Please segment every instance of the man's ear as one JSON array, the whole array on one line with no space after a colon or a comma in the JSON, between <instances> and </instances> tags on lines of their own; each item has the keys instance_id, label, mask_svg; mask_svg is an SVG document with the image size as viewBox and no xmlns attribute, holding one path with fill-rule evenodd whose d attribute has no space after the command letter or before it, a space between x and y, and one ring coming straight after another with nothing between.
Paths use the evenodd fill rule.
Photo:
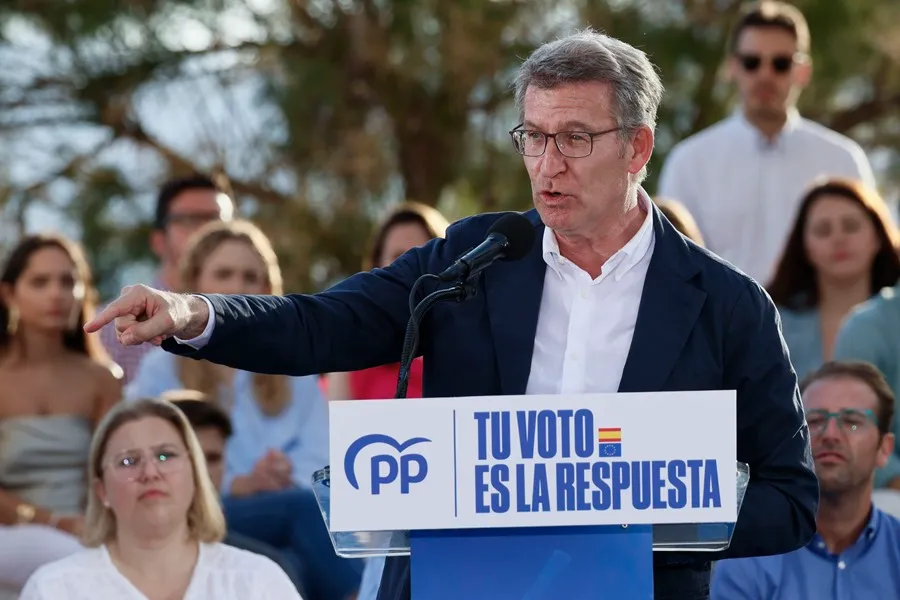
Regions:
<instances>
[{"instance_id":1,"label":"man's ear","mask_svg":"<svg viewBox=\"0 0 900 600\"><path fill-rule=\"evenodd\" d=\"M883 468L887 463L894 451L895 441L895 435L892 433L887 433L882 436L876 457L876 464L879 468Z\"/></svg>"},{"instance_id":2,"label":"man's ear","mask_svg":"<svg viewBox=\"0 0 900 600\"><path fill-rule=\"evenodd\" d=\"M150 235L150 244L152 252L156 255L159 260L164 261L168 253L168 242L165 231L161 229L154 229Z\"/></svg>"},{"instance_id":3,"label":"man's ear","mask_svg":"<svg viewBox=\"0 0 900 600\"><path fill-rule=\"evenodd\" d=\"M805 88L811 81L813 73L813 67L812 58L806 54L798 56L796 60L791 75L793 84L798 87Z\"/></svg>"},{"instance_id":4,"label":"man's ear","mask_svg":"<svg viewBox=\"0 0 900 600\"><path fill-rule=\"evenodd\" d=\"M647 164L651 158L654 146L654 135L652 131L649 127L642 124L634 133L629 143L630 149L628 171L632 174L638 174Z\"/></svg>"}]
</instances>

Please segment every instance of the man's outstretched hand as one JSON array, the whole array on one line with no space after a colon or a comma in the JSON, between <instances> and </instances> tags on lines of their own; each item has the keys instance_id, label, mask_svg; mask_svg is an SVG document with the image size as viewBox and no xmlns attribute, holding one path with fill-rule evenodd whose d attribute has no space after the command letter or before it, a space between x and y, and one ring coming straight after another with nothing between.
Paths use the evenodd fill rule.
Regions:
<instances>
[{"instance_id":1,"label":"man's outstretched hand","mask_svg":"<svg viewBox=\"0 0 900 600\"><path fill-rule=\"evenodd\" d=\"M143 285L124 287L119 297L108 305L83 327L87 333L92 333L113 322L119 342L125 345L138 345L146 341L159 346L165 339L174 336L184 339L192 339L202 334L210 317L208 307L205 301L198 297L157 290Z\"/></svg>"}]
</instances>

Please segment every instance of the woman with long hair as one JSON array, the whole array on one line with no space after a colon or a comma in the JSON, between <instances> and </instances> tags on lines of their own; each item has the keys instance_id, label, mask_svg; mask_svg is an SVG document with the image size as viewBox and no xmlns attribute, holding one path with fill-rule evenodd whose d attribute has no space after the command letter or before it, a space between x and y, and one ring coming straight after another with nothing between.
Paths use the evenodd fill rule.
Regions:
<instances>
[{"instance_id":1,"label":"woman with long hair","mask_svg":"<svg viewBox=\"0 0 900 600\"><path fill-rule=\"evenodd\" d=\"M839 178L831 178L816 183L808 190L801 203L792 229L773 278L767 289L781 314L783 334L791 355L791 361L800 379L832 357L835 338L842 322L853 307L867 300L883 288L896 284L900 276L900 258L897 251L900 234L891 220L887 206L878 193L858 181Z\"/></svg>"},{"instance_id":2,"label":"woman with long hair","mask_svg":"<svg viewBox=\"0 0 900 600\"><path fill-rule=\"evenodd\" d=\"M362 266L365 271L388 266L410 249L424 245L434 238L443 238L449 223L441 213L432 207L414 202L405 202L391 210L376 229L369 243L368 251ZM327 376L328 397L332 400L346 400L383 399L394 397L399 370L399 362L348 373L332 373ZM417 357L411 365L407 397L413 398L422 396L422 359Z\"/></svg>"},{"instance_id":3,"label":"woman with long hair","mask_svg":"<svg viewBox=\"0 0 900 600\"><path fill-rule=\"evenodd\" d=\"M221 543L225 533L225 520L198 441L185 415L169 402L146 398L132 403L122 403L107 414L91 443L89 466L91 481L84 540L89 549L40 568L26 584L21 600L116 598L126 600L161 598L240 600L301 600L285 572L268 558Z\"/></svg>"},{"instance_id":4,"label":"woman with long hair","mask_svg":"<svg viewBox=\"0 0 900 600\"><path fill-rule=\"evenodd\" d=\"M46 558L58 558L60 543L70 549L78 547L63 537L47 531L48 527L77 537L81 535L87 490L86 468L92 431L111 406L120 400L121 369L110 361L96 336L83 333L84 321L93 316L94 302L90 270L81 249L63 236L43 234L24 237L7 258L0 274L0 547L15 534L24 553L25 526L37 528L33 531L46 541ZM0 563L0 581L15 580L38 565L17 564L6 566L19 572L7 575ZM40 553L31 555L40 563Z\"/></svg>"}]
</instances>

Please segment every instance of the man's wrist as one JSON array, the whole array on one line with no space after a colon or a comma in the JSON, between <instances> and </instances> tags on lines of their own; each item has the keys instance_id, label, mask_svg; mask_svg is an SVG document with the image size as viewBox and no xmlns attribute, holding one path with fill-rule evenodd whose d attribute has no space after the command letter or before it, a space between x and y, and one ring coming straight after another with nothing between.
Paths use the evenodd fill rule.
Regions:
<instances>
[{"instance_id":1,"label":"man's wrist","mask_svg":"<svg viewBox=\"0 0 900 600\"><path fill-rule=\"evenodd\" d=\"M208 322L211 317L208 304L203 298L195 295L187 295L189 317L188 324L181 332L178 338L186 340L191 340L201 335L206 329Z\"/></svg>"}]
</instances>

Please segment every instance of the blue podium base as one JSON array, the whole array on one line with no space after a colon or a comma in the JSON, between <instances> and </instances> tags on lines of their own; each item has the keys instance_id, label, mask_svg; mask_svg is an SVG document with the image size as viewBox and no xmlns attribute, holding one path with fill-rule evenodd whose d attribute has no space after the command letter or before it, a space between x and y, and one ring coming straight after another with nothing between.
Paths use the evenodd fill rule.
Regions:
<instances>
[{"instance_id":1,"label":"blue podium base","mask_svg":"<svg viewBox=\"0 0 900 600\"><path fill-rule=\"evenodd\" d=\"M653 539L651 526L604 526L600 527L565 527L422 531L410 532L411 586L412 600L556 600L560 598L633 600L653 600Z\"/></svg>"}]
</instances>

